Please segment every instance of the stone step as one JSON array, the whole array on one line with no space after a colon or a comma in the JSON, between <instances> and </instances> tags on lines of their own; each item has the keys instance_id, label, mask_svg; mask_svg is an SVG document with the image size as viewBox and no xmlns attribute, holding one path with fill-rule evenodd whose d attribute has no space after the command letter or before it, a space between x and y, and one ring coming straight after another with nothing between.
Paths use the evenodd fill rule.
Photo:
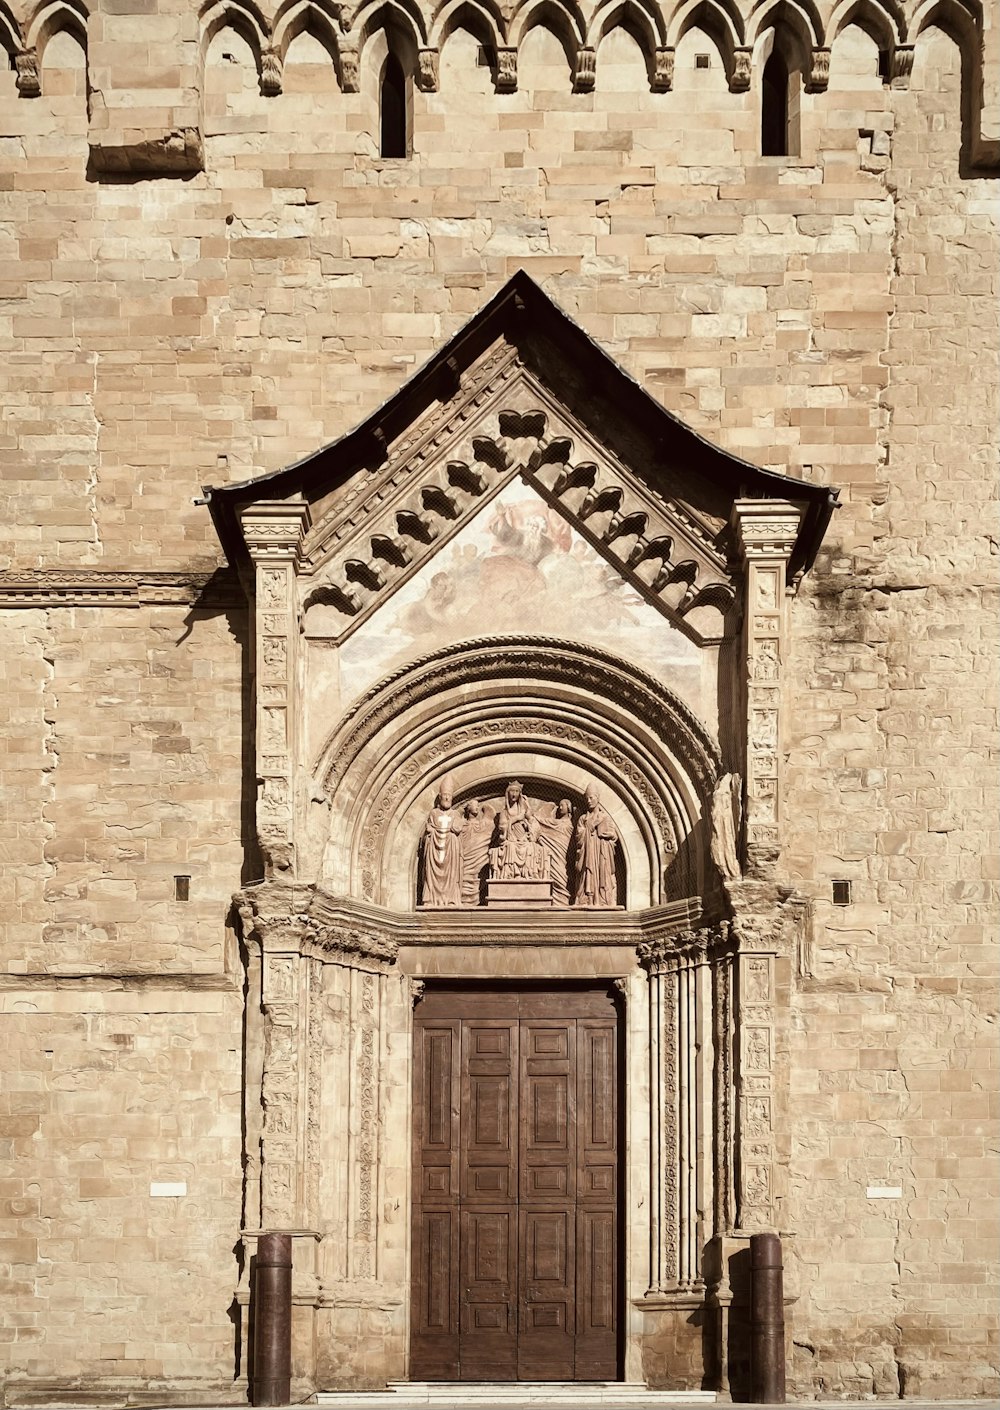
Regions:
<instances>
[{"instance_id":1,"label":"stone step","mask_svg":"<svg viewBox=\"0 0 1000 1410\"><path fill-rule=\"evenodd\" d=\"M524 1407L528 1410L555 1410L587 1410L613 1406L615 1410L656 1410L660 1407L683 1405L699 1406L715 1404L717 1397L713 1391L656 1391L638 1383L606 1382L515 1382L493 1383L457 1382L395 1382L382 1392L321 1392L314 1397L314 1403L329 1410L426 1410L450 1410L454 1407L469 1406L477 1410L511 1410L515 1407Z\"/></svg>"}]
</instances>

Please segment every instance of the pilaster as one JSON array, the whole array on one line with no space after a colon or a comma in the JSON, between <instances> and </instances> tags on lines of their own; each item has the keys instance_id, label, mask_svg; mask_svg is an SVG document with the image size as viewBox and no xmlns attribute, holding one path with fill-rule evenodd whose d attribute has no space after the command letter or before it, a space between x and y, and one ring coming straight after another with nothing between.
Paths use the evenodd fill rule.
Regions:
<instances>
[{"instance_id":1,"label":"pilaster","mask_svg":"<svg viewBox=\"0 0 1000 1410\"><path fill-rule=\"evenodd\" d=\"M740 500L735 502L731 521L745 566L744 654L746 690L745 831L745 875L766 879L774 875L781 848L783 725L783 695L782 666L788 643L786 596L788 561L799 533L801 510L791 502L772 500Z\"/></svg>"},{"instance_id":2,"label":"pilaster","mask_svg":"<svg viewBox=\"0 0 1000 1410\"><path fill-rule=\"evenodd\" d=\"M301 539L308 522L308 505L303 501L259 502L243 510L241 527L255 570L255 642L254 659L256 710L255 752L257 787L256 816L257 834L267 874L294 872L294 783L296 711L296 647L298 638L294 589Z\"/></svg>"}]
</instances>

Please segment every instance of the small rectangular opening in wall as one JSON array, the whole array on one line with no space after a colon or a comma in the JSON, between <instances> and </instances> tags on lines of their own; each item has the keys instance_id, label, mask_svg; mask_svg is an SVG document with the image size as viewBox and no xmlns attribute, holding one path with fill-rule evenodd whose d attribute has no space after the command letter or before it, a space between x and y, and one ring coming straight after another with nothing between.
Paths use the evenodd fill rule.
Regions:
<instances>
[{"instance_id":1,"label":"small rectangular opening in wall","mask_svg":"<svg viewBox=\"0 0 1000 1410\"><path fill-rule=\"evenodd\" d=\"M184 875L176 875L174 878L174 897L175 901L186 902L190 900L190 876Z\"/></svg>"},{"instance_id":2,"label":"small rectangular opening in wall","mask_svg":"<svg viewBox=\"0 0 1000 1410\"><path fill-rule=\"evenodd\" d=\"M848 880L833 880L832 885L832 900L834 905L843 906L851 905L851 882Z\"/></svg>"},{"instance_id":3,"label":"small rectangular opening in wall","mask_svg":"<svg viewBox=\"0 0 1000 1410\"><path fill-rule=\"evenodd\" d=\"M884 82L889 82L891 71L891 51L886 48L880 48L878 52L878 77Z\"/></svg>"},{"instance_id":4,"label":"small rectangular opening in wall","mask_svg":"<svg viewBox=\"0 0 1000 1410\"><path fill-rule=\"evenodd\" d=\"M695 62L696 69L709 69L711 65L710 55L706 53L700 53L696 55Z\"/></svg>"},{"instance_id":5,"label":"small rectangular opening in wall","mask_svg":"<svg viewBox=\"0 0 1000 1410\"><path fill-rule=\"evenodd\" d=\"M477 57L477 67L493 68L495 64L495 52L492 46L482 44L478 46Z\"/></svg>"}]
</instances>

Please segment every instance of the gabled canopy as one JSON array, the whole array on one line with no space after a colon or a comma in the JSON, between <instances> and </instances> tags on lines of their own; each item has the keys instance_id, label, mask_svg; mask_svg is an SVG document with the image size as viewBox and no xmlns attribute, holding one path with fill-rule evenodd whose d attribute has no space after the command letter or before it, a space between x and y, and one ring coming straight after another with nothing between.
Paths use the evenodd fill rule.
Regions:
<instances>
[{"instance_id":1,"label":"gabled canopy","mask_svg":"<svg viewBox=\"0 0 1000 1410\"><path fill-rule=\"evenodd\" d=\"M801 523L789 565L790 576L810 568L837 502L837 491L757 467L710 443L657 403L521 270L449 342L353 431L285 469L229 486L205 487L206 499L226 555L234 565L247 557L238 516L255 501L301 499L314 506L359 472L369 475L385 462L393 445L437 404L458 397L463 376L499 341L513 347L522 366L588 432L640 475L661 500L678 504L709 533L723 531L735 499L778 499L792 502L801 508Z\"/></svg>"}]
</instances>

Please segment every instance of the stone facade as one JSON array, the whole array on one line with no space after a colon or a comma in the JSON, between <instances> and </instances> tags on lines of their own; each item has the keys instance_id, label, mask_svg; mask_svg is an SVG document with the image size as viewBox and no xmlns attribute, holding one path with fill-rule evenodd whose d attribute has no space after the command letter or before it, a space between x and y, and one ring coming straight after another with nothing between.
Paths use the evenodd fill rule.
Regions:
<instances>
[{"instance_id":1,"label":"stone facade","mask_svg":"<svg viewBox=\"0 0 1000 1410\"><path fill-rule=\"evenodd\" d=\"M248 1264L261 1229L295 1229L296 1393L408 1375L412 1009L422 986L457 980L617 983L626 1056L624 1376L657 1385L745 1392L745 1246L755 1228L784 1235L790 1391L803 1397L995 1395L995 1122L996 720L996 11L968 5L513 7L256 6L64 0L0 13L11 68L0 76L2 499L0 569L4 742L0 1251L6 1404L62 1392L244 1401ZM461 801L531 776L578 807L596 774L625 858L620 911L421 910L416 885L420 831L446 769ZM764 66L779 48L792 69L787 156L760 156ZM380 157L379 81L390 50L404 69L407 157Z\"/></svg>"}]
</instances>

